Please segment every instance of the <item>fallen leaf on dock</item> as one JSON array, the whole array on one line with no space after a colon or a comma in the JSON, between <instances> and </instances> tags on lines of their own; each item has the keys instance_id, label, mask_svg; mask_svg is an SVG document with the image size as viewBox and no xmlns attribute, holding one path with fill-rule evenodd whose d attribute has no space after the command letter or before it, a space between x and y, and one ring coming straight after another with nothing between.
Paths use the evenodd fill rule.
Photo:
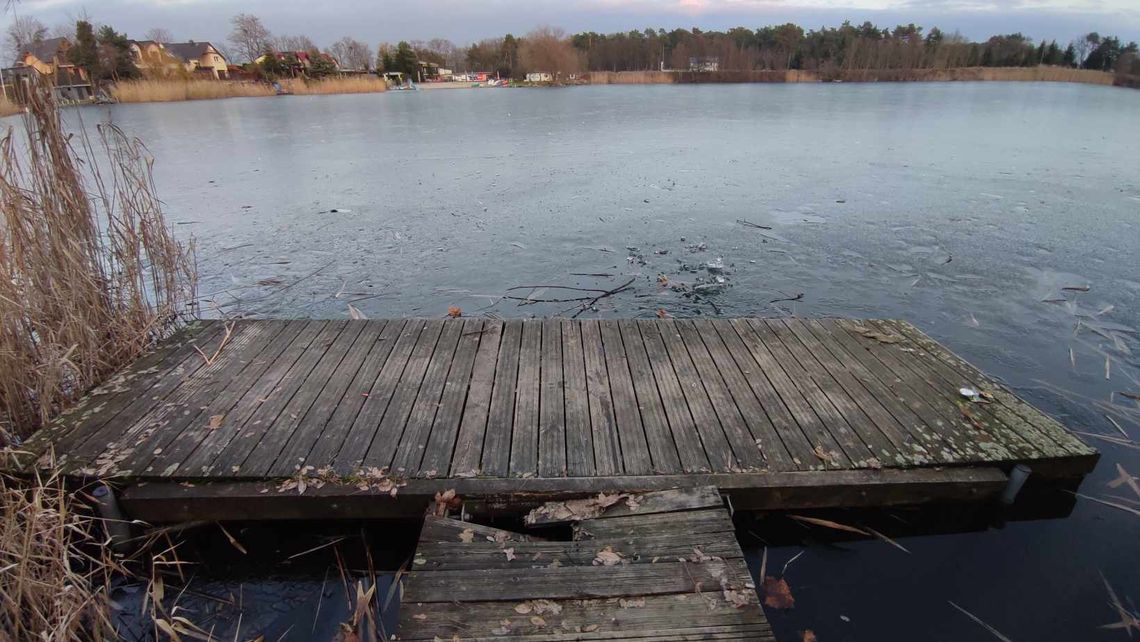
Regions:
<instances>
[{"instance_id":1,"label":"fallen leaf on dock","mask_svg":"<svg viewBox=\"0 0 1140 642\"><path fill-rule=\"evenodd\" d=\"M474 538L474 531L471 529L465 529L459 533L459 540L464 543L471 543Z\"/></svg>"},{"instance_id":2,"label":"fallen leaf on dock","mask_svg":"<svg viewBox=\"0 0 1140 642\"><path fill-rule=\"evenodd\" d=\"M462 316L462 309L457 306L450 306L448 309L448 316L452 318L458 318Z\"/></svg>"},{"instance_id":3,"label":"fallen leaf on dock","mask_svg":"<svg viewBox=\"0 0 1140 642\"><path fill-rule=\"evenodd\" d=\"M898 343L902 341L901 337L876 331L869 328L857 328L856 331L863 336L877 341L884 344L891 344Z\"/></svg>"},{"instance_id":4,"label":"fallen leaf on dock","mask_svg":"<svg viewBox=\"0 0 1140 642\"><path fill-rule=\"evenodd\" d=\"M516 559L516 556L513 548L507 548L503 550L503 554L504 552L507 561L512 561Z\"/></svg>"},{"instance_id":5,"label":"fallen leaf on dock","mask_svg":"<svg viewBox=\"0 0 1140 642\"><path fill-rule=\"evenodd\" d=\"M207 428L211 430L215 430L221 427L225 414L217 414L211 416L208 421Z\"/></svg>"},{"instance_id":6,"label":"fallen leaf on dock","mask_svg":"<svg viewBox=\"0 0 1140 642\"><path fill-rule=\"evenodd\" d=\"M598 566L613 566L622 563L622 556L618 553L613 551L612 547L607 546L600 551L599 551L593 561L593 565Z\"/></svg>"},{"instance_id":7,"label":"fallen leaf on dock","mask_svg":"<svg viewBox=\"0 0 1140 642\"><path fill-rule=\"evenodd\" d=\"M801 632L801 638L802 642L818 642L817 636L815 634L810 628Z\"/></svg>"},{"instance_id":8,"label":"fallen leaf on dock","mask_svg":"<svg viewBox=\"0 0 1140 642\"><path fill-rule=\"evenodd\" d=\"M795 600L786 581L782 578L778 579L770 576L764 578L762 587L764 596L764 605L770 608L779 609L790 609L794 608Z\"/></svg>"}]
</instances>

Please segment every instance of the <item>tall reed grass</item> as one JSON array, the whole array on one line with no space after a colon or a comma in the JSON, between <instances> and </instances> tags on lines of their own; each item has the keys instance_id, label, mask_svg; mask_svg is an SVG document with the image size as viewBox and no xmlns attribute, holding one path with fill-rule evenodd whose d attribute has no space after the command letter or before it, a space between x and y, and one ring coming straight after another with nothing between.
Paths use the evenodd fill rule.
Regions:
<instances>
[{"instance_id":1,"label":"tall reed grass","mask_svg":"<svg viewBox=\"0 0 1140 642\"><path fill-rule=\"evenodd\" d=\"M0 117L14 115L22 112L23 108L18 104L11 100L4 94L0 92Z\"/></svg>"},{"instance_id":2,"label":"tall reed grass","mask_svg":"<svg viewBox=\"0 0 1140 642\"><path fill-rule=\"evenodd\" d=\"M178 242L166 223L152 178L152 161L142 143L113 126L99 125L97 142L65 130L51 89L43 85L29 92L27 116L0 139L0 374L0 446L10 445L46 423L91 388L178 327L194 310L196 278L192 247Z\"/></svg>"},{"instance_id":3,"label":"tall reed grass","mask_svg":"<svg viewBox=\"0 0 1140 642\"><path fill-rule=\"evenodd\" d=\"M375 76L345 76L314 80L297 79L282 81L282 85L285 90L298 95L316 95L362 93L377 93L386 91L387 87L386 82Z\"/></svg>"},{"instance_id":4,"label":"tall reed grass","mask_svg":"<svg viewBox=\"0 0 1140 642\"><path fill-rule=\"evenodd\" d=\"M116 640L108 615L109 598L107 591L111 575L123 569L102 545L100 524L66 488L60 476L46 472L30 482L0 475L0 640L38 640L56 642Z\"/></svg>"},{"instance_id":5,"label":"tall reed grass","mask_svg":"<svg viewBox=\"0 0 1140 642\"><path fill-rule=\"evenodd\" d=\"M255 82L207 80L203 79L145 79L119 82L112 86L110 93L113 99L122 103L167 102L238 97L259 97L276 95L276 91L269 85Z\"/></svg>"}]
</instances>

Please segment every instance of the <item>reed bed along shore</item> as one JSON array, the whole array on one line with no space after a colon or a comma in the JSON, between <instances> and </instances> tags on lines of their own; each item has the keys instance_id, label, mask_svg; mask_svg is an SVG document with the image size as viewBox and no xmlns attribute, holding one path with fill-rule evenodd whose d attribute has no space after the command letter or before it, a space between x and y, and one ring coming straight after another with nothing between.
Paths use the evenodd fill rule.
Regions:
<instances>
[{"instance_id":1,"label":"reed bed along shore","mask_svg":"<svg viewBox=\"0 0 1140 642\"><path fill-rule=\"evenodd\" d=\"M21 127L10 128L0 141L0 373L0 446L18 446L19 441L69 407L74 401L178 327L194 311L196 279L192 248L176 240L165 220L152 178L152 161L143 145L112 125L99 125L97 141L64 129L52 90L44 85L29 92L28 110Z\"/></svg>"},{"instance_id":2,"label":"reed bed along shore","mask_svg":"<svg viewBox=\"0 0 1140 642\"><path fill-rule=\"evenodd\" d=\"M966 81L1074 82L1078 83L1108 85L1113 84L1113 73L1060 67L1041 66L1037 67L990 68L980 67L937 69L805 70L724 70L712 72L658 71L589 72L583 76L592 84L670 84L693 83L785 83L843 81L848 82Z\"/></svg>"},{"instance_id":3,"label":"reed bed along shore","mask_svg":"<svg viewBox=\"0 0 1140 642\"><path fill-rule=\"evenodd\" d=\"M363 93L379 93L387 90L386 82L375 76L346 76L314 80L308 80L298 79L283 81L282 86L287 92L299 95L321 95Z\"/></svg>"},{"instance_id":4,"label":"reed bed along shore","mask_svg":"<svg viewBox=\"0 0 1140 642\"><path fill-rule=\"evenodd\" d=\"M262 83L238 81L222 81L198 79L191 80L169 79L152 79L120 82L111 87L110 94L115 101L125 103L165 102L242 97L272 96L277 94L272 86Z\"/></svg>"},{"instance_id":5,"label":"reed bed along shore","mask_svg":"<svg viewBox=\"0 0 1140 642\"><path fill-rule=\"evenodd\" d=\"M109 90L113 99L122 103L168 102L243 97L259 97L274 96L279 93L270 83L249 81L227 81L196 79L187 80L175 79L145 79L117 83ZM283 92L298 95L321 95L359 93L376 93L385 91L387 87L384 81L374 76L346 76L318 80L286 79L279 82Z\"/></svg>"}]
</instances>

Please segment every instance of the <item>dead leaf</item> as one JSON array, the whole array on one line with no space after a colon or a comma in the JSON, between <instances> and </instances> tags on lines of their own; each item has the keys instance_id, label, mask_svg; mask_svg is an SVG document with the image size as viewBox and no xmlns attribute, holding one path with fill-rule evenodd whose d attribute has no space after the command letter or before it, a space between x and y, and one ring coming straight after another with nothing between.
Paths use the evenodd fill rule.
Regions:
<instances>
[{"instance_id":1,"label":"dead leaf","mask_svg":"<svg viewBox=\"0 0 1140 642\"><path fill-rule=\"evenodd\" d=\"M224 414L217 414L211 416L208 421L207 428L211 430L215 430L221 427L223 421L225 416Z\"/></svg>"},{"instance_id":2,"label":"dead leaf","mask_svg":"<svg viewBox=\"0 0 1140 642\"><path fill-rule=\"evenodd\" d=\"M530 622L537 627L542 627L546 626L546 621L540 616L535 615L530 617Z\"/></svg>"},{"instance_id":3,"label":"dead leaf","mask_svg":"<svg viewBox=\"0 0 1140 642\"><path fill-rule=\"evenodd\" d=\"M464 543L471 543L474 538L474 531L471 529L465 529L459 533L459 540Z\"/></svg>"},{"instance_id":4,"label":"dead leaf","mask_svg":"<svg viewBox=\"0 0 1140 642\"><path fill-rule=\"evenodd\" d=\"M669 318L668 312L663 308L659 308L656 312L657 317L663 319Z\"/></svg>"},{"instance_id":5,"label":"dead leaf","mask_svg":"<svg viewBox=\"0 0 1140 642\"><path fill-rule=\"evenodd\" d=\"M504 552L507 561L512 561L516 559L516 554L515 556L514 548L507 548L503 550L503 554Z\"/></svg>"},{"instance_id":6,"label":"dead leaf","mask_svg":"<svg viewBox=\"0 0 1140 642\"><path fill-rule=\"evenodd\" d=\"M735 608L742 608L747 606L752 603L753 592L727 588L723 588L722 592L724 599Z\"/></svg>"},{"instance_id":7,"label":"dead leaf","mask_svg":"<svg viewBox=\"0 0 1140 642\"><path fill-rule=\"evenodd\" d=\"M764 578L762 587L764 595L764 605L771 608L778 609L790 609L794 608L795 602L794 598L786 581L782 578L778 579L770 576Z\"/></svg>"},{"instance_id":8,"label":"dead leaf","mask_svg":"<svg viewBox=\"0 0 1140 642\"><path fill-rule=\"evenodd\" d=\"M582 627L582 632L593 632L599 630L599 625L595 624L590 624Z\"/></svg>"},{"instance_id":9,"label":"dead leaf","mask_svg":"<svg viewBox=\"0 0 1140 642\"><path fill-rule=\"evenodd\" d=\"M817 637L813 631L809 629L807 629L801 632L801 638L802 642L818 642Z\"/></svg>"},{"instance_id":10,"label":"dead leaf","mask_svg":"<svg viewBox=\"0 0 1140 642\"><path fill-rule=\"evenodd\" d=\"M641 608L645 606L645 598L619 598L619 606L624 609L633 608Z\"/></svg>"},{"instance_id":11,"label":"dead leaf","mask_svg":"<svg viewBox=\"0 0 1140 642\"><path fill-rule=\"evenodd\" d=\"M612 566L622 563L622 557L620 554L613 551L612 547L607 546L600 550L593 561L593 565Z\"/></svg>"},{"instance_id":12,"label":"dead leaf","mask_svg":"<svg viewBox=\"0 0 1140 642\"><path fill-rule=\"evenodd\" d=\"M462 316L462 311L460 307L456 306L450 306L448 309L448 316L452 318L458 318Z\"/></svg>"}]
</instances>

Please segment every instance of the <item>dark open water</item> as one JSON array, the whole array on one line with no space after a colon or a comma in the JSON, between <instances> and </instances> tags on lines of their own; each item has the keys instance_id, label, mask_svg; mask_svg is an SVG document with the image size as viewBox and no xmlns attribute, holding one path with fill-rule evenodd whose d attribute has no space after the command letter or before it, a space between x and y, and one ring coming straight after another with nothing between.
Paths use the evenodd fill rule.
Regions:
<instances>
[{"instance_id":1,"label":"dark open water","mask_svg":"<svg viewBox=\"0 0 1140 642\"><path fill-rule=\"evenodd\" d=\"M568 305L524 306L499 298L512 286L536 284L612 288L634 277L635 287L585 313L598 316L652 316L660 307L672 314L871 316L907 319L1077 430L1121 437L1102 406L1133 439L1140 438L1140 406L1115 392L1140 390L1140 157L1140 91L1060 84L939 84L586 87L560 90L472 90L122 106L83 110L87 122L109 118L146 141L156 158L157 185L179 232L196 236L207 314L344 318L350 303L368 316L444 316L449 306L505 316L573 314ZM799 527L781 515L741 524L755 572L768 542L768 575L784 574L797 600L794 611L768 614L784 640L810 627L821 640L986 640L994 637L949 604L951 600L1014 640L1125 639L1125 631L1097 628L1120 619L1110 604L1102 574L1126 604L1140 597L1140 516L1055 491L1043 502L1056 516L986 528L994 516L940 510L831 515L837 521L873 525L909 549L910 555L877 540L836 543L833 533ZM1139 499L1127 486L1108 488L1118 465L1140 474L1136 448L1094 440L1104 457L1080 492L1136 508ZM719 258L732 267L727 290L701 298L657 286L658 273L691 287L699 276L686 268ZM737 223L738 218L774 228L767 231ZM801 301L769 303L804 293Z\"/></svg>"}]
</instances>

